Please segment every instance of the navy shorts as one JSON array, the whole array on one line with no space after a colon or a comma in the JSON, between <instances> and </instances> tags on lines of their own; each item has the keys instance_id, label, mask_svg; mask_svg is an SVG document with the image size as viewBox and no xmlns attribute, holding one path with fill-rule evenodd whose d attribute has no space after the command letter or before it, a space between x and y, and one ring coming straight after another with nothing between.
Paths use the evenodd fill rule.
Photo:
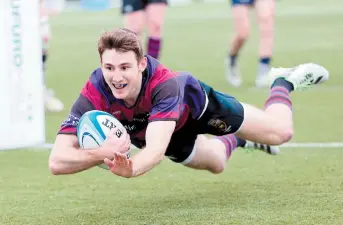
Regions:
<instances>
[{"instance_id":1,"label":"navy shorts","mask_svg":"<svg viewBox=\"0 0 343 225\"><path fill-rule=\"evenodd\" d=\"M121 10L122 14L130 13L133 12L141 10L144 10L147 5L153 3L163 3L167 4L167 0L123 0L122 2L122 6Z\"/></svg>"},{"instance_id":2,"label":"navy shorts","mask_svg":"<svg viewBox=\"0 0 343 225\"><path fill-rule=\"evenodd\" d=\"M237 5L253 5L255 1L256 0L231 0L231 2L232 6Z\"/></svg>"},{"instance_id":3,"label":"navy shorts","mask_svg":"<svg viewBox=\"0 0 343 225\"><path fill-rule=\"evenodd\" d=\"M200 82L208 98L208 105L203 115L197 120L190 118L188 120L184 126L173 134L169 145L165 154L174 162L186 164L192 157L195 141L199 134L209 134L217 136L234 133L238 131L242 124L244 119L244 109L242 105L238 100L231 96L214 90L213 88L201 82Z\"/></svg>"}]
</instances>

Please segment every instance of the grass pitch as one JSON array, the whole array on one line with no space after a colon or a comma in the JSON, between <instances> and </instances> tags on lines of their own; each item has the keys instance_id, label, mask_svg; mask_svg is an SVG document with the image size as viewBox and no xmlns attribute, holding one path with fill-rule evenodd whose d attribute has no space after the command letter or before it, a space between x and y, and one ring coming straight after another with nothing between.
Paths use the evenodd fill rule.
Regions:
<instances>
[{"instance_id":1,"label":"grass pitch","mask_svg":"<svg viewBox=\"0 0 343 225\"><path fill-rule=\"evenodd\" d=\"M247 153L238 149L229 161L225 172L215 176L203 171L194 171L166 160L147 175L134 179L117 178L104 170L96 168L75 175L54 177L48 171L48 152L34 149L0 152L0 225L28 225L95 224L99 225L116 224L158 224L203 225L212 224L276 224L343 224L343 149L297 148L291 149L287 148L278 156L274 157L258 152ZM294 109L295 131L294 142L342 142L343 126L342 102L343 84L341 61L343 54L343 8L340 0L333 0L329 3L321 1L302 0L277 1L276 35L273 65L286 67L310 61L322 64L330 70L331 79L328 83L307 92L292 94ZM251 38L240 55L239 61L245 83L241 89L233 89L225 82L223 64L232 31L231 17L228 3L206 4L199 3L184 7L173 7L168 10L161 62L176 70L187 70L219 90L233 95L242 101L262 106L269 92L253 88L257 68L258 34L253 12ZM99 62L96 47L97 39L101 31L122 25L118 8L107 12L98 13L76 12L62 14L52 20L53 34L48 65L48 83L64 101L68 109L73 103L85 81ZM47 113L47 141L52 142L60 124L67 116L69 109L57 114Z\"/></svg>"}]
</instances>

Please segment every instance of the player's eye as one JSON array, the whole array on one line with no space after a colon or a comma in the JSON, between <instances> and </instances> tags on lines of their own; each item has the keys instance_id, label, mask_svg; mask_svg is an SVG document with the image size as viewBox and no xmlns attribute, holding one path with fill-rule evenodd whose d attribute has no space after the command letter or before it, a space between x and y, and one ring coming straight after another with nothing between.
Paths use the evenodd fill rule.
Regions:
<instances>
[{"instance_id":1,"label":"player's eye","mask_svg":"<svg viewBox=\"0 0 343 225\"><path fill-rule=\"evenodd\" d=\"M106 70L112 71L113 69L113 67L109 66L108 66L104 68L108 69Z\"/></svg>"},{"instance_id":2,"label":"player's eye","mask_svg":"<svg viewBox=\"0 0 343 225\"><path fill-rule=\"evenodd\" d=\"M129 68L127 66L123 66L122 69L124 71L125 71Z\"/></svg>"}]
</instances>

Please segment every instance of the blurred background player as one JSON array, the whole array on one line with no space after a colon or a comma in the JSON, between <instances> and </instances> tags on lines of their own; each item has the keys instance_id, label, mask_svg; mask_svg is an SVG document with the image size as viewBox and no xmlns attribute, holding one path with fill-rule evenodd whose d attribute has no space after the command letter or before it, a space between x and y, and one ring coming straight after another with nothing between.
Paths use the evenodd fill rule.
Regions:
<instances>
[{"instance_id":1,"label":"blurred background player","mask_svg":"<svg viewBox=\"0 0 343 225\"><path fill-rule=\"evenodd\" d=\"M242 82L242 78L239 72L238 65L238 55L249 35L250 29L249 11L251 7L255 8L260 35L259 50L259 62L256 80L256 87L268 87L268 79L267 74L270 69L270 63L272 55L273 43L273 39L275 7L275 0L232 0L232 12L235 32L234 35L226 62L227 78L230 84L236 87L240 86Z\"/></svg>"},{"instance_id":2,"label":"blurred background player","mask_svg":"<svg viewBox=\"0 0 343 225\"><path fill-rule=\"evenodd\" d=\"M164 22L165 17L165 13L167 5L167 0L123 0L122 9L124 20L124 24L125 28L129 29L134 32L141 36L144 29L147 28L147 54L159 60L162 44L162 30Z\"/></svg>"},{"instance_id":3,"label":"blurred background player","mask_svg":"<svg viewBox=\"0 0 343 225\"><path fill-rule=\"evenodd\" d=\"M58 112L62 111L64 108L63 102L54 96L54 92L52 89L48 89L46 86L46 65L48 54L48 47L49 41L51 37L51 31L49 21L49 17L58 13L56 10L46 8L44 0L40 0L40 24L42 43L42 54L43 70L44 90L44 94L45 108L49 111L54 112Z\"/></svg>"}]
</instances>

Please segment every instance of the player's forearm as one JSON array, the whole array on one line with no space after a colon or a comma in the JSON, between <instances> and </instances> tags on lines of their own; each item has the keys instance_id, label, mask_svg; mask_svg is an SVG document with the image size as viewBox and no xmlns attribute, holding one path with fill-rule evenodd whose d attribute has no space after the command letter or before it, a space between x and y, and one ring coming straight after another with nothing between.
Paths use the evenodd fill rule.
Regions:
<instances>
[{"instance_id":1,"label":"player's forearm","mask_svg":"<svg viewBox=\"0 0 343 225\"><path fill-rule=\"evenodd\" d=\"M61 151L55 151L59 154L51 154L49 161L49 167L52 174L56 175L71 174L83 171L90 168L100 164L103 162L104 157L100 155L98 150L81 150L74 148L69 147Z\"/></svg>"},{"instance_id":2,"label":"player's forearm","mask_svg":"<svg viewBox=\"0 0 343 225\"><path fill-rule=\"evenodd\" d=\"M147 172L153 168L157 165L163 160L165 151L161 150L153 149L147 149L147 148L142 151L138 152L132 159L133 165L133 177L136 177L141 175Z\"/></svg>"}]
</instances>

